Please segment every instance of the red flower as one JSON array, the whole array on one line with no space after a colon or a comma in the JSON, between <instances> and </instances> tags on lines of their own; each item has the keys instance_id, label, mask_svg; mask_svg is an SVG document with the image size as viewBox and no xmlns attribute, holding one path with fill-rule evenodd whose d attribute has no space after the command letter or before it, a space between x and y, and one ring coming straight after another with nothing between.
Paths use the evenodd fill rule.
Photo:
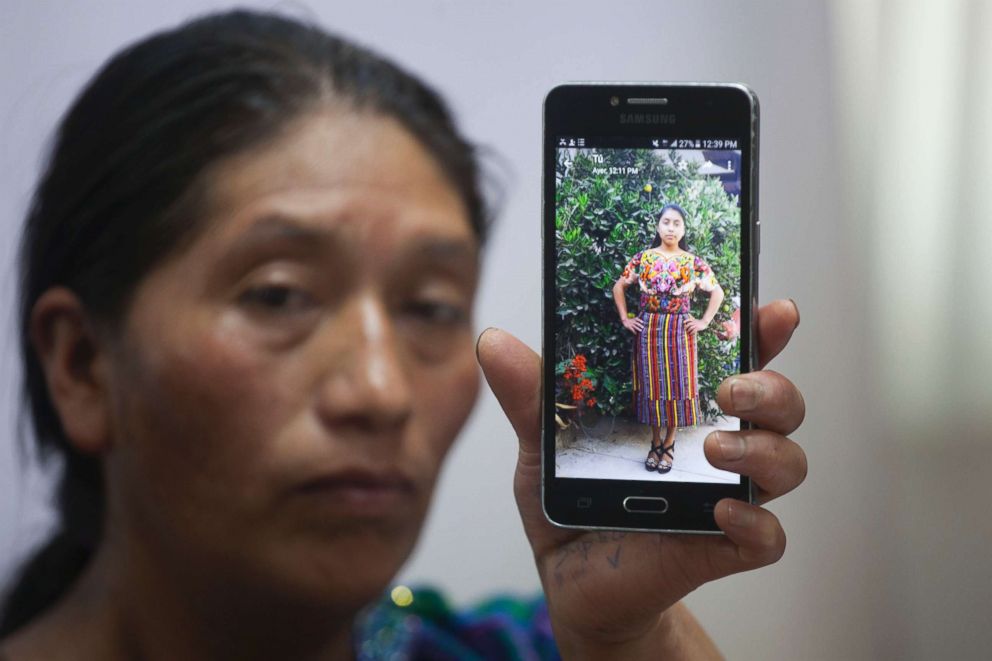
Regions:
<instances>
[{"instance_id":1,"label":"red flower","mask_svg":"<svg viewBox=\"0 0 992 661\"><path fill-rule=\"evenodd\" d=\"M585 355L581 354L577 354L572 360L569 366L565 368L563 375L566 388L571 388L572 401L580 404L586 399L589 394L595 390L592 380L585 377L587 366L587 359ZM588 398L594 400L594 398Z\"/></svg>"},{"instance_id":2,"label":"red flower","mask_svg":"<svg viewBox=\"0 0 992 661\"><path fill-rule=\"evenodd\" d=\"M589 407L595 406L596 402L596 398L590 398L586 400L586 405Z\"/></svg>"}]
</instances>

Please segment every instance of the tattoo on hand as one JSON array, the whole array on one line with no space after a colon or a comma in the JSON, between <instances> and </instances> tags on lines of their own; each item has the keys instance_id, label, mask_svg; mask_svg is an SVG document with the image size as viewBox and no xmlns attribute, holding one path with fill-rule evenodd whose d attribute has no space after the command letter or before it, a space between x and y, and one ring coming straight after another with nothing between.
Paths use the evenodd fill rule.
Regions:
<instances>
[{"instance_id":1,"label":"tattoo on hand","mask_svg":"<svg viewBox=\"0 0 992 661\"><path fill-rule=\"evenodd\" d=\"M616 531L590 533L568 543L556 550L554 558L553 575L557 585L562 585L566 577L570 580L574 580L586 574L589 569L589 552L597 547L610 546L610 550L604 554L605 559L614 570L619 568L622 549L622 542L627 533ZM568 561L578 559L578 563ZM615 547L611 546L616 543Z\"/></svg>"},{"instance_id":2,"label":"tattoo on hand","mask_svg":"<svg viewBox=\"0 0 992 661\"><path fill-rule=\"evenodd\" d=\"M613 569L618 569L620 562L621 544L618 544L615 552L613 556L607 556L607 560Z\"/></svg>"}]
</instances>

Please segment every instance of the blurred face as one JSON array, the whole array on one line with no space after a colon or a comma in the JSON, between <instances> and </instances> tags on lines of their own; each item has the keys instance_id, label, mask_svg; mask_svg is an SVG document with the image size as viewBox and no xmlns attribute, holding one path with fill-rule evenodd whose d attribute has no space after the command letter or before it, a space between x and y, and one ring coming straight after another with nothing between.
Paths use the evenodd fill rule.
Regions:
<instances>
[{"instance_id":1,"label":"blurred face","mask_svg":"<svg viewBox=\"0 0 992 661\"><path fill-rule=\"evenodd\" d=\"M273 143L220 164L210 175L206 229L190 246L153 271L139 286L114 358L115 444L106 461L113 529L149 557L181 562L186 573L319 599L359 604L377 595L408 556L419 532L442 460L469 413L479 388L470 315L478 271L478 245L461 201L428 153L394 120L326 110L299 119Z\"/></svg>"},{"instance_id":2,"label":"blurred face","mask_svg":"<svg viewBox=\"0 0 992 661\"><path fill-rule=\"evenodd\" d=\"M667 209L660 217L657 231L664 246L672 248L677 247L680 240L684 237L685 233L684 218L676 209Z\"/></svg>"}]
</instances>

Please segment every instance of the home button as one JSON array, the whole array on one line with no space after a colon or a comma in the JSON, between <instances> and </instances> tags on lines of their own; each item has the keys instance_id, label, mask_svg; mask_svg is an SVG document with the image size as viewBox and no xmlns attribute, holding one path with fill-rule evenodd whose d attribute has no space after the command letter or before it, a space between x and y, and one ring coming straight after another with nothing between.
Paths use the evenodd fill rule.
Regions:
<instances>
[{"instance_id":1,"label":"home button","mask_svg":"<svg viewBox=\"0 0 992 661\"><path fill-rule=\"evenodd\" d=\"M666 498L660 497L642 497L628 496L623 501L623 507L626 511L636 513L645 513L662 514L668 511L669 504Z\"/></svg>"}]
</instances>

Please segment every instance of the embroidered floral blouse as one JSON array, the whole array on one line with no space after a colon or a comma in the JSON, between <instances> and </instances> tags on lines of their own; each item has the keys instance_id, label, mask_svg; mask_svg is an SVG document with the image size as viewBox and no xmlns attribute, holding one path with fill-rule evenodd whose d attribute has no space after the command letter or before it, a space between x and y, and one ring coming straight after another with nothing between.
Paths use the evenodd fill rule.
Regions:
<instances>
[{"instance_id":1,"label":"embroidered floral blouse","mask_svg":"<svg viewBox=\"0 0 992 661\"><path fill-rule=\"evenodd\" d=\"M356 661L560 661L561 657L554 642L548 611L543 597L532 599L494 598L468 610L454 610L439 592L427 588L414 590L412 603L404 608L394 604L388 596L367 609L356 623L353 638Z\"/></svg>"},{"instance_id":2,"label":"embroidered floral blouse","mask_svg":"<svg viewBox=\"0 0 992 661\"><path fill-rule=\"evenodd\" d=\"M713 291L718 284L709 265L700 258L689 253L682 253L667 258L656 250L647 250L635 254L624 270L622 277L630 284L637 280L640 290L640 312L683 314L689 313L691 295L696 288L709 292Z\"/></svg>"}]
</instances>

